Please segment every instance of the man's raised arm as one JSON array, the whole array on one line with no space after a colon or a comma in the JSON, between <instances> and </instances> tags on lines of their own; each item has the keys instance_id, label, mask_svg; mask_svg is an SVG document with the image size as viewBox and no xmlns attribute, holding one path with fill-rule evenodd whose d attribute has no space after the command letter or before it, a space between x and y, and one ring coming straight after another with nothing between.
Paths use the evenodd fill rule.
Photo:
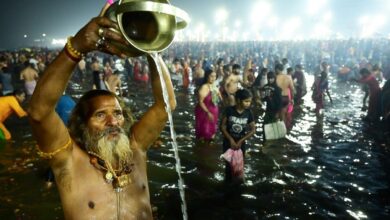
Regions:
<instances>
[{"instance_id":1,"label":"man's raised arm","mask_svg":"<svg viewBox=\"0 0 390 220\"><path fill-rule=\"evenodd\" d=\"M166 111L162 88L159 74L157 70L156 64L152 58L148 55L148 62L150 67L151 73L151 78L152 90L155 102L150 108L142 117L132 128L132 134L139 146L145 150L156 140L165 126L168 118L168 115ZM173 88L168 69L160 55L158 55L157 64L162 72L164 80L167 89L169 104L172 112L176 107L176 101Z\"/></svg>"},{"instance_id":2,"label":"man's raised arm","mask_svg":"<svg viewBox=\"0 0 390 220\"><path fill-rule=\"evenodd\" d=\"M69 79L74 69L84 54L94 50L99 50L111 54L115 54L123 57L119 49L109 42L114 41L125 44L127 43L120 34L108 29L112 28L118 28L116 24L109 19L104 17L95 17L77 33L73 38L69 38L67 44L53 62L48 66L43 75L38 82L30 102L30 105L28 110L31 124L33 129L33 133L37 140L39 146L42 151L52 153L69 143L70 139L67 129L55 112L55 107L57 102L65 89Z\"/></svg>"}]
</instances>

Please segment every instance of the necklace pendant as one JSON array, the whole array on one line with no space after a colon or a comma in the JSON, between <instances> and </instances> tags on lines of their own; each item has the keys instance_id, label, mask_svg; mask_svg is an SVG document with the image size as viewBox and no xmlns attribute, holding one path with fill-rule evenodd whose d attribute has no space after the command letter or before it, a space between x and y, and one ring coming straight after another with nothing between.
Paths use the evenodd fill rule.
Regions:
<instances>
[{"instance_id":1,"label":"necklace pendant","mask_svg":"<svg viewBox=\"0 0 390 220\"><path fill-rule=\"evenodd\" d=\"M116 183L117 187L118 187L122 188L132 182L131 181L131 180L128 175L121 175L123 176L119 176L117 179Z\"/></svg>"},{"instance_id":2,"label":"necklace pendant","mask_svg":"<svg viewBox=\"0 0 390 220\"><path fill-rule=\"evenodd\" d=\"M112 173L108 171L107 173L106 171L105 178L106 182L108 183L112 183L113 179L113 174Z\"/></svg>"}]
</instances>

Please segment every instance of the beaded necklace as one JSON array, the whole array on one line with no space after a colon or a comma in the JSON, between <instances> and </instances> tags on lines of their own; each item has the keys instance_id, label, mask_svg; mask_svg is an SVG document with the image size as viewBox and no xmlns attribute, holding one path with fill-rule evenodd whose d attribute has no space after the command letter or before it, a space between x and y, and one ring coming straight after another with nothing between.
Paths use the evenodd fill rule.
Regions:
<instances>
[{"instance_id":1,"label":"beaded necklace","mask_svg":"<svg viewBox=\"0 0 390 220\"><path fill-rule=\"evenodd\" d=\"M86 152L90 155L91 159L90 158L91 164L92 164L97 168L104 171L105 172L104 177L107 183L112 183L116 191L121 191L123 187L124 187L132 182L131 177L130 179L129 175L133 170L133 168L134 164L122 164L120 165L118 170L114 170L111 164L103 159L97 154L93 152L90 151Z\"/></svg>"}]
</instances>

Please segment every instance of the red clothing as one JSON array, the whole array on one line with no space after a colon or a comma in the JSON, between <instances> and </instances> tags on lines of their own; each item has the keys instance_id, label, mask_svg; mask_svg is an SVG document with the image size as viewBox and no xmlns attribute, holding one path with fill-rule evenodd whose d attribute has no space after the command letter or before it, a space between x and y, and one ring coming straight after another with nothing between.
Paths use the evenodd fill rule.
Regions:
<instances>
[{"instance_id":1,"label":"red clothing","mask_svg":"<svg viewBox=\"0 0 390 220\"><path fill-rule=\"evenodd\" d=\"M363 83L368 85L369 89L369 103L367 116L371 119L375 120L378 119L379 115L378 107L380 96L381 89L380 88L379 84L374 75L375 74L370 74L370 75L359 80L359 82Z\"/></svg>"}]
</instances>

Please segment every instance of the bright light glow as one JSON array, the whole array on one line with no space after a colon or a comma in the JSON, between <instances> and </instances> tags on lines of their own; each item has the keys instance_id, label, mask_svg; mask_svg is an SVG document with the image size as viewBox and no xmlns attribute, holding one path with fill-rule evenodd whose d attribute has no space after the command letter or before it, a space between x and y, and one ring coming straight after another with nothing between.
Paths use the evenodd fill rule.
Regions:
<instances>
[{"instance_id":1,"label":"bright light glow","mask_svg":"<svg viewBox=\"0 0 390 220\"><path fill-rule=\"evenodd\" d=\"M323 15L323 20L324 22L328 22L332 20L333 15L331 11L327 11L329 12L325 13L324 17Z\"/></svg>"},{"instance_id":2,"label":"bright light glow","mask_svg":"<svg viewBox=\"0 0 390 220\"><path fill-rule=\"evenodd\" d=\"M386 16L382 15L377 15L373 17L372 22L374 24L379 27L383 26L386 22L387 18L386 20Z\"/></svg>"},{"instance_id":3,"label":"bright light glow","mask_svg":"<svg viewBox=\"0 0 390 220\"><path fill-rule=\"evenodd\" d=\"M330 28L326 25L322 23L318 23L315 27L313 31L313 33L312 38L317 39L329 39L330 36L332 32L331 32Z\"/></svg>"},{"instance_id":4,"label":"bright light glow","mask_svg":"<svg viewBox=\"0 0 390 220\"><path fill-rule=\"evenodd\" d=\"M314 15L318 13L319 13L319 11L323 9L327 3L327 0L308 0L307 5L307 13L310 15Z\"/></svg>"},{"instance_id":5,"label":"bright light glow","mask_svg":"<svg viewBox=\"0 0 390 220\"><path fill-rule=\"evenodd\" d=\"M242 37L244 41L248 41L249 40L249 36L250 36L248 32L244 32L242 35ZM389 33L389 37L390 39L390 35Z\"/></svg>"},{"instance_id":6,"label":"bright light glow","mask_svg":"<svg viewBox=\"0 0 390 220\"><path fill-rule=\"evenodd\" d=\"M64 46L66 43L66 39L52 39L52 40L51 44L55 46Z\"/></svg>"},{"instance_id":7,"label":"bright light glow","mask_svg":"<svg viewBox=\"0 0 390 220\"><path fill-rule=\"evenodd\" d=\"M386 20L387 20L386 16L382 15L376 15L371 17L369 16L364 16L359 19L359 23L361 26L360 38L369 38L374 36L377 35L383 36L384 34L377 31L380 31L382 27L386 24Z\"/></svg>"},{"instance_id":8,"label":"bright light glow","mask_svg":"<svg viewBox=\"0 0 390 220\"><path fill-rule=\"evenodd\" d=\"M267 26L271 28L275 28L279 23L279 18L275 16L273 16L269 18L267 24Z\"/></svg>"},{"instance_id":9,"label":"bright light glow","mask_svg":"<svg viewBox=\"0 0 390 220\"><path fill-rule=\"evenodd\" d=\"M336 39L340 40L345 39L345 36L342 34L338 32L337 34L336 32Z\"/></svg>"},{"instance_id":10,"label":"bright light glow","mask_svg":"<svg viewBox=\"0 0 390 220\"><path fill-rule=\"evenodd\" d=\"M270 3L268 2L262 1L258 1L252 8L252 12L250 18L252 22L254 25L258 25L260 24L270 16L272 12L272 7Z\"/></svg>"},{"instance_id":11,"label":"bright light glow","mask_svg":"<svg viewBox=\"0 0 390 220\"><path fill-rule=\"evenodd\" d=\"M225 22L227 20L228 16L228 11L226 9L222 8L218 9L216 12L216 17L215 15L216 22L217 24L221 24Z\"/></svg>"},{"instance_id":12,"label":"bright light glow","mask_svg":"<svg viewBox=\"0 0 390 220\"><path fill-rule=\"evenodd\" d=\"M365 15L359 18L359 24L362 25L366 25L369 21L369 16Z\"/></svg>"},{"instance_id":13,"label":"bright light glow","mask_svg":"<svg viewBox=\"0 0 390 220\"><path fill-rule=\"evenodd\" d=\"M25 34L24 37L25 38L29 37Z\"/></svg>"},{"instance_id":14,"label":"bright light glow","mask_svg":"<svg viewBox=\"0 0 390 220\"><path fill-rule=\"evenodd\" d=\"M196 41L204 41L205 39L205 24L203 23L199 23L196 28Z\"/></svg>"},{"instance_id":15,"label":"bright light glow","mask_svg":"<svg viewBox=\"0 0 390 220\"><path fill-rule=\"evenodd\" d=\"M175 38L184 41L233 41L274 40L278 41L283 40L303 40L314 39L325 40L333 38L338 39L347 39L351 37L364 37L362 38L376 37L387 38L389 31L390 25L387 11L390 10L390 0L384 0L379 10L369 12L366 10L360 10L357 17L350 19L345 19L345 21L356 21L356 24L350 24L342 28L338 26L344 21L341 17L343 12L341 8L330 8L331 5L329 0L306 0L302 2L307 7L302 10L302 6L297 5L293 7L288 12L280 10L275 1L269 0L253 0L248 6L247 4L245 11L231 11L226 4L214 9L215 23L198 22L189 24L188 28L178 32ZM303 13L306 9L310 15ZM39 39L43 40L47 38L41 38Z\"/></svg>"},{"instance_id":16,"label":"bright light glow","mask_svg":"<svg viewBox=\"0 0 390 220\"><path fill-rule=\"evenodd\" d=\"M240 28L241 26L241 21L240 20L236 20L234 23L234 27L236 28Z\"/></svg>"},{"instance_id":17,"label":"bright light glow","mask_svg":"<svg viewBox=\"0 0 390 220\"><path fill-rule=\"evenodd\" d=\"M287 20L284 24L281 31L283 31L282 32L279 39L284 40L293 39L291 38L297 36L296 31L298 30L302 23L301 19L298 17L294 17L292 18Z\"/></svg>"},{"instance_id":18,"label":"bright light glow","mask_svg":"<svg viewBox=\"0 0 390 220\"><path fill-rule=\"evenodd\" d=\"M44 33L43 32L42 37L46 37L46 34Z\"/></svg>"}]
</instances>

